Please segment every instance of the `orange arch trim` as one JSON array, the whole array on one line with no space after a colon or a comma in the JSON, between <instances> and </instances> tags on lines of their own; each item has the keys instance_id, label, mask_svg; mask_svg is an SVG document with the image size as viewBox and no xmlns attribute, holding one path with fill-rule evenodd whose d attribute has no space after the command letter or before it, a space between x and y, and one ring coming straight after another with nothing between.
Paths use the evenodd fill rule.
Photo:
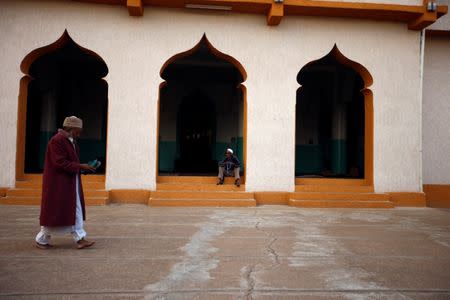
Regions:
<instances>
[{"instance_id":1,"label":"orange arch trim","mask_svg":"<svg viewBox=\"0 0 450 300\"><path fill-rule=\"evenodd\" d=\"M374 153L374 119L373 94L369 88L373 83L373 77L363 65L349 59L341 53L336 44L335 44L330 52L322 58L310 62L303 66L297 76L307 67L328 56L334 57L339 63L352 69L362 77L364 85L361 91L364 97L365 116L364 121L365 128L364 147L364 168L365 170L364 179L334 179L322 178L318 179L314 178L295 178L295 184L298 185L308 184L315 185L361 185L370 186L373 188L374 181L373 174L374 167L373 163Z\"/></svg>"},{"instance_id":2,"label":"orange arch trim","mask_svg":"<svg viewBox=\"0 0 450 300\"><path fill-rule=\"evenodd\" d=\"M247 78L247 74L240 62L231 56L223 53L218 50L210 43L205 34L204 33L201 39L194 47L187 51L176 54L167 60L160 69L160 74L161 78L164 71L167 67L176 60L190 55L196 51L200 47L202 43L205 43L211 52L217 57L233 64L240 72L244 82ZM243 151L244 173L242 179L242 183L245 183L247 166L247 96L247 89L241 82L235 87L242 90L243 104L243 133L244 147ZM161 91L167 85L167 81L165 81L160 83L158 91L157 110L157 124L156 131L157 129L156 156L156 177L158 183L159 171L158 163L159 159L159 149L160 115Z\"/></svg>"},{"instance_id":3,"label":"orange arch trim","mask_svg":"<svg viewBox=\"0 0 450 300\"><path fill-rule=\"evenodd\" d=\"M66 28L61 37L53 43L46 46L35 49L25 56L21 63L20 68L24 74L29 75L29 71L32 64L37 59L41 57L46 54L56 51L61 48L70 43L75 45L83 52L89 55L93 56L101 62L104 66L107 71L108 69L106 63L101 56L96 53L77 44L70 36ZM107 72L103 77L107 75L108 71Z\"/></svg>"},{"instance_id":4,"label":"orange arch trim","mask_svg":"<svg viewBox=\"0 0 450 300\"><path fill-rule=\"evenodd\" d=\"M243 82L247 79L247 74L244 68L239 61L231 56L224 53L218 50L210 43L205 34L204 33L201 39L194 47L189 50L177 54L168 59L163 65L160 71L161 78L163 78L162 75L167 67L176 60L189 56L197 51L201 44L206 44L211 53L218 58L226 61L230 63L238 69L242 76Z\"/></svg>"},{"instance_id":5,"label":"orange arch trim","mask_svg":"<svg viewBox=\"0 0 450 300\"><path fill-rule=\"evenodd\" d=\"M336 44L334 44L332 50L326 55L319 59L312 61L308 63L304 66L302 68L298 74L302 73L303 70L308 67L326 57L330 56L336 59L337 62L352 69L356 72L361 76L364 82L364 89L370 87L373 83L373 78L368 70L362 65L356 62L351 60L341 53Z\"/></svg>"},{"instance_id":6,"label":"orange arch trim","mask_svg":"<svg viewBox=\"0 0 450 300\"><path fill-rule=\"evenodd\" d=\"M17 128L16 151L16 180L24 180L25 176L24 172L25 162L25 150L26 128L27 103L28 97L28 85L33 79L29 74L31 65L39 58L46 54L48 54L58 50L70 43L75 45L83 52L96 58L104 65L106 72L103 77L107 75L108 71L106 62L96 53L80 46L71 38L66 28L61 37L53 43L49 45L35 49L25 56L21 63L20 68L25 75L21 78L20 83L18 101L18 115Z\"/></svg>"}]
</instances>

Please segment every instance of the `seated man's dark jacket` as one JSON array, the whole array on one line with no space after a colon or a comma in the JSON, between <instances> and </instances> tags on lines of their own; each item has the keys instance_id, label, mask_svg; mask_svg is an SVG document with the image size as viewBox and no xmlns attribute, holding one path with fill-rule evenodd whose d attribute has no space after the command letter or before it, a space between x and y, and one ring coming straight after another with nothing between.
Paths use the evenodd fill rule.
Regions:
<instances>
[{"instance_id":1,"label":"seated man's dark jacket","mask_svg":"<svg viewBox=\"0 0 450 300\"><path fill-rule=\"evenodd\" d=\"M235 174L233 173L235 168L240 167L240 162L236 156L233 155L229 157L225 157L222 161L219 162L219 167L224 167L224 172L225 176L232 176Z\"/></svg>"}]
</instances>

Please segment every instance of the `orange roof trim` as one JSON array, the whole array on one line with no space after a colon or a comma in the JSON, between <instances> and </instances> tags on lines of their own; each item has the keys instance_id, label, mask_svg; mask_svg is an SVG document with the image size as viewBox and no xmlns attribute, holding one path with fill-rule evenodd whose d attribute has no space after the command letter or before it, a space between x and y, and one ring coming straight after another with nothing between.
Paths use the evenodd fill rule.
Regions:
<instances>
[{"instance_id":1,"label":"orange roof trim","mask_svg":"<svg viewBox=\"0 0 450 300\"><path fill-rule=\"evenodd\" d=\"M130 16L143 16L145 6L176 8L195 8L199 9L224 10L235 12L258 14L266 15L267 19L267 25L271 26L275 26L279 24L284 16L309 16L332 17L354 18L402 22L407 23L410 30L421 30L432 24L439 18L448 13L448 6L443 5L439 5L436 11L431 12L427 11L427 1L422 5L407 5L349 2L324 1L310 0L281 0L276 2L273 0L159 0L74 0L81 2L89 2L101 4L112 4L126 6Z\"/></svg>"}]
</instances>

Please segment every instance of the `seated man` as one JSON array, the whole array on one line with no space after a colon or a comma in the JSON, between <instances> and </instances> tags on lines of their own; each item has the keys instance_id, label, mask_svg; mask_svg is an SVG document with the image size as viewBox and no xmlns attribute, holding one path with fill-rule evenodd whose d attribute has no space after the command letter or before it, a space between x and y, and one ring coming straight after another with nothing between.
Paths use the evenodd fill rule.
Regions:
<instances>
[{"instance_id":1,"label":"seated man","mask_svg":"<svg viewBox=\"0 0 450 300\"><path fill-rule=\"evenodd\" d=\"M222 185L224 181L224 176L233 176L234 174L235 180L235 184L238 188L240 185L240 163L236 156L233 155L233 150L231 149L227 149L226 151L225 158L221 161L219 163L219 172L217 185Z\"/></svg>"}]
</instances>

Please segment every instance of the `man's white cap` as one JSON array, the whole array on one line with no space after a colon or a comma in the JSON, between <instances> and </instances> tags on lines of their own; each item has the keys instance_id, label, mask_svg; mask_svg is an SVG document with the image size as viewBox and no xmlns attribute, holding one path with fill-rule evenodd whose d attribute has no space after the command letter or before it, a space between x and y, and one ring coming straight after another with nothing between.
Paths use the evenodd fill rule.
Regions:
<instances>
[{"instance_id":1,"label":"man's white cap","mask_svg":"<svg viewBox=\"0 0 450 300\"><path fill-rule=\"evenodd\" d=\"M81 119L76 117L77 116L69 116L71 117L66 117L63 123L63 127L76 128L80 128L80 130L83 126L82 121Z\"/></svg>"},{"instance_id":2,"label":"man's white cap","mask_svg":"<svg viewBox=\"0 0 450 300\"><path fill-rule=\"evenodd\" d=\"M233 154L233 150L229 148L226 150L226 151L232 154Z\"/></svg>"}]
</instances>

